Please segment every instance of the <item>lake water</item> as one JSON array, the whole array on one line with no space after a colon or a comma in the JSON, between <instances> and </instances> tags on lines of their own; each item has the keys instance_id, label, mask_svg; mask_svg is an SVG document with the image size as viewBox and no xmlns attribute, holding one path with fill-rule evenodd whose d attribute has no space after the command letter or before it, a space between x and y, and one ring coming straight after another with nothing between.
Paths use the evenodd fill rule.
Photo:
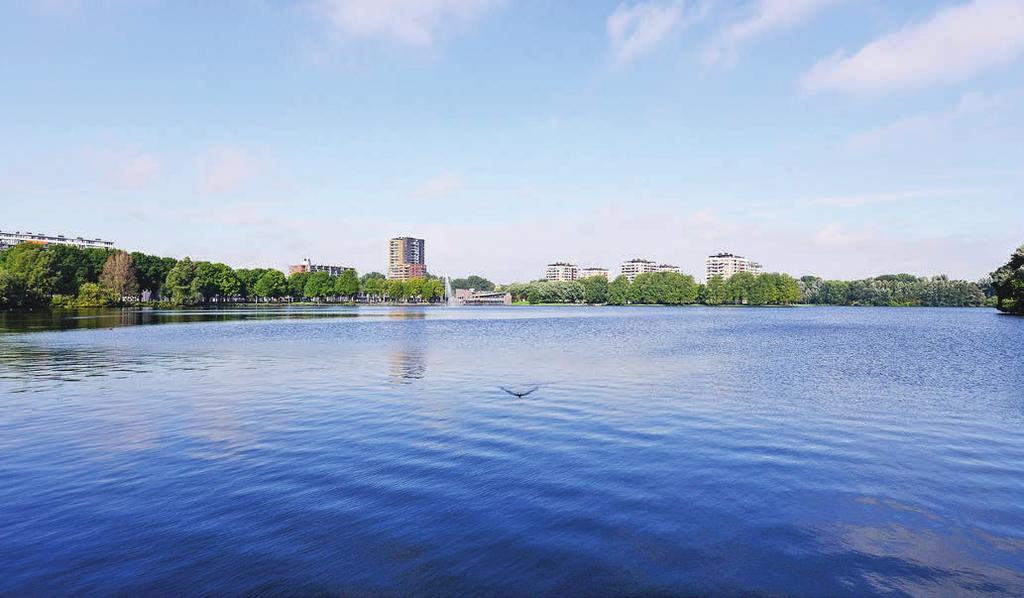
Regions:
<instances>
[{"instance_id":1,"label":"lake water","mask_svg":"<svg viewBox=\"0 0 1024 598\"><path fill-rule=\"evenodd\" d=\"M1024 320L985 309L793 308L340 308L215 312L108 312L0 317L0 521L0 594L376 594L591 595L628 594L947 595L1024 593ZM535 386L537 391L519 400L498 388Z\"/></svg>"}]
</instances>

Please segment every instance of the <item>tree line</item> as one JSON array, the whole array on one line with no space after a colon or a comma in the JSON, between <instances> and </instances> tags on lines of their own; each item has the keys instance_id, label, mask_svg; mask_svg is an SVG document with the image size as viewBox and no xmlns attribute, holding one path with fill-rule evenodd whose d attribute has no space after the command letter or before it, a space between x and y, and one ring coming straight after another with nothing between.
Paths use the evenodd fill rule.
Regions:
<instances>
[{"instance_id":1,"label":"tree line","mask_svg":"<svg viewBox=\"0 0 1024 598\"><path fill-rule=\"evenodd\" d=\"M66 245L43 245L22 243L0 253L0 309L28 308L50 305L60 307L97 307L138 303L144 299L176 306L187 306L247 302L311 301L432 302L444 297L444 285L434 277L406 281L386 280L383 274L372 272L360 276L352 269L336 277L320 272L313 273L299 272L287 276L279 270L266 268L234 269L224 264L154 256L138 252L90 248L83 249Z\"/></svg>"},{"instance_id":2,"label":"tree line","mask_svg":"<svg viewBox=\"0 0 1024 598\"><path fill-rule=\"evenodd\" d=\"M631 283L624 275L611 281L599 276L569 282L537 281L505 285L502 289L512 293L514 301L534 304L547 303L571 303L620 305L633 304L685 305L690 304L719 305L780 305L803 304L857 306L977 306L994 304L996 288L990 280L975 282L952 280L945 276L919 277L907 274L889 274L861 280L825 280L809 275L798 279L783 273L737 273L728 278L714 277L705 284L697 284L691 275L661 272L637 275ZM1024 248L1019 258L1024 264Z\"/></svg>"},{"instance_id":3,"label":"tree line","mask_svg":"<svg viewBox=\"0 0 1024 598\"><path fill-rule=\"evenodd\" d=\"M706 285L698 284L691 275L668 272L655 272L637 275L632 282L624 275L610 281L602 275L569 282L537 281L505 285L502 289L511 293L514 301L532 303L575 303L619 305L638 304L684 305L700 303L710 305L739 304L752 305L785 305L801 302L800 283L787 274L769 273L758 275L739 273L726 280L714 277Z\"/></svg>"}]
</instances>

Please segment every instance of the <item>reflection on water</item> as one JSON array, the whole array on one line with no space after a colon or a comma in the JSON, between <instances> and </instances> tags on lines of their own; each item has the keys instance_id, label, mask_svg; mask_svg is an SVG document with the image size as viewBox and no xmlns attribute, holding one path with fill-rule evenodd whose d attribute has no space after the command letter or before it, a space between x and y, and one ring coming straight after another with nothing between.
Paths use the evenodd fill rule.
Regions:
<instances>
[{"instance_id":1,"label":"reflection on water","mask_svg":"<svg viewBox=\"0 0 1024 598\"><path fill-rule=\"evenodd\" d=\"M507 308L503 309L281 308L264 310L52 312L0 318L0 447L0 594L35 595L80 593L163 594L664 594L906 595L1021 594L1024 590L1024 367L1024 320L999 317L989 310L792 309L783 310ZM520 401L497 388L540 381L541 390Z\"/></svg>"}]
</instances>

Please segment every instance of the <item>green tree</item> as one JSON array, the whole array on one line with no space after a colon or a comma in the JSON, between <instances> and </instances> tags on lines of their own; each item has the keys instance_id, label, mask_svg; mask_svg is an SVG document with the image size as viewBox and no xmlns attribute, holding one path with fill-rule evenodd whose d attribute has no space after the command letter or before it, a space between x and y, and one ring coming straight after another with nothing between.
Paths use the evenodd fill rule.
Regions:
<instances>
[{"instance_id":1,"label":"green tree","mask_svg":"<svg viewBox=\"0 0 1024 598\"><path fill-rule=\"evenodd\" d=\"M300 301L307 297L305 293L305 287L309 277L309 272L294 272L288 276L288 294L293 300Z\"/></svg>"},{"instance_id":2,"label":"green tree","mask_svg":"<svg viewBox=\"0 0 1024 598\"><path fill-rule=\"evenodd\" d=\"M1007 313L1024 314L1024 244L1012 254L1008 262L991 274L992 284L996 292L997 308Z\"/></svg>"},{"instance_id":3,"label":"green tree","mask_svg":"<svg viewBox=\"0 0 1024 598\"><path fill-rule=\"evenodd\" d=\"M589 304L600 304L608 302L609 284L607 277L603 276L592 276L583 279L580 281L584 288L583 301Z\"/></svg>"},{"instance_id":4,"label":"green tree","mask_svg":"<svg viewBox=\"0 0 1024 598\"><path fill-rule=\"evenodd\" d=\"M169 271L176 264L176 260L172 258L163 258L138 252L131 252L131 256L136 269L136 274L140 291L149 291L152 298L157 299L161 297L163 284Z\"/></svg>"},{"instance_id":5,"label":"green tree","mask_svg":"<svg viewBox=\"0 0 1024 598\"><path fill-rule=\"evenodd\" d=\"M746 272L740 272L732 275L726 282L726 293L727 301L734 304L746 304L749 300L753 289L755 277L752 273Z\"/></svg>"},{"instance_id":6,"label":"green tree","mask_svg":"<svg viewBox=\"0 0 1024 598\"><path fill-rule=\"evenodd\" d=\"M305 289L305 295L318 301L322 301L329 297L334 295L334 280L325 272L315 272L310 274L306 282Z\"/></svg>"},{"instance_id":7,"label":"green tree","mask_svg":"<svg viewBox=\"0 0 1024 598\"><path fill-rule=\"evenodd\" d=\"M56 267L53 253L48 251L46 247L29 243L22 243L0 253L2 260L0 267L7 271L12 289L22 289L16 301L18 307L27 307L46 304L57 289L59 277Z\"/></svg>"},{"instance_id":8,"label":"green tree","mask_svg":"<svg viewBox=\"0 0 1024 598\"><path fill-rule=\"evenodd\" d=\"M361 290L367 297L371 301L378 301L385 296L386 288L386 283L384 277L368 277L364 276L361 285Z\"/></svg>"},{"instance_id":9,"label":"green tree","mask_svg":"<svg viewBox=\"0 0 1024 598\"><path fill-rule=\"evenodd\" d=\"M121 302L121 296L117 295L115 291L100 284L88 282L82 284L74 304L79 307L103 307L115 305Z\"/></svg>"},{"instance_id":10,"label":"green tree","mask_svg":"<svg viewBox=\"0 0 1024 598\"><path fill-rule=\"evenodd\" d=\"M203 303L209 303L214 301L220 293L220 287L218 283L218 270L216 266L209 262L201 261L194 263L194 273L191 285L191 295Z\"/></svg>"},{"instance_id":11,"label":"green tree","mask_svg":"<svg viewBox=\"0 0 1024 598\"><path fill-rule=\"evenodd\" d=\"M255 296L266 299L276 299L287 295L288 291L288 286L286 277L281 271L274 269L269 269L264 271L254 285Z\"/></svg>"},{"instance_id":12,"label":"green tree","mask_svg":"<svg viewBox=\"0 0 1024 598\"><path fill-rule=\"evenodd\" d=\"M198 302L198 298L195 294L193 287L196 271L196 267L190 258L186 257L176 263L174 267L169 271L163 287L171 303L175 305L192 305Z\"/></svg>"},{"instance_id":13,"label":"green tree","mask_svg":"<svg viewBox=\"0 0 1024 598\"><path fill-rule=\"evenodd\" d=\"M349 299L356 297L359 293L360 284L358 276L355 270L345 270L334 280L334 291L336 295Z\"/></svg>"},{"instance_id":14,"label":"green tree","mask_svg":"<svg viewBox=\"0 0 1024 598\"><path fill-rule=\"evenodd\" d=\"M705 286L705 293L704 302L708 305L720 305L726 302L728 298L726 284L721 276L712 276L707 282Z\"/></svg>"},{"instance_id":15,"label":"green tree","mask_svg":"<svg viewBox=\"0 0 1024 598\"><path fill-rule=\"evenodd\" d=\"M457 278L452 280L451 282L453 289L474 289L478 291L493 291L495 287L494 283L483 277L476 275L471 275L465 278Z\"/></svg>"},{"instance_id":16,"label":"green tree","mask_svg":"<svg viewBox=\"0 0 1024 598\"><path fill-rule=\"evenodd\" d=\"M628 278L624 275L620 275L613 280L609 285L608 296L608 303L614 305L623 305L628 304L631 284Z\"/></svg>"},{"instance_id":17,"label":"green tree","mask_svg":"<svg viewBox=\"0 0 1024 598\"><path fill-rule=\"evenodd\" d=\"M386 281L385 286L385 295L392 301L400 301L405 299L407 295L406 285L404 281L396 279L391 279Z\"/></svg>"}]
</instances>

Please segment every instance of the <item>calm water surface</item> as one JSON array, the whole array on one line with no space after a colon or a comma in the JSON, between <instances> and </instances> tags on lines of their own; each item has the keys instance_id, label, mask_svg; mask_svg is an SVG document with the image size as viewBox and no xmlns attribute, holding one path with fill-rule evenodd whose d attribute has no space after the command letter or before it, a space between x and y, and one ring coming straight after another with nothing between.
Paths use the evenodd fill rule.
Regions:
<instances>
[{"instance_id":1,"label":"calm water surface","mask_svg":"<svg viewBox=\"0 0 1024 598\"><path fill-rule=\"evenodd\" d=\"M1024 321L983 309L796 308L792 309L610 308L347 309L192 312L118 312L0 317L0 594L417 594L556 595L661 594L911 595L1024 594ZM535 385L537 392L519 400L497 388Z\"/></svg>"}]
</instances>

